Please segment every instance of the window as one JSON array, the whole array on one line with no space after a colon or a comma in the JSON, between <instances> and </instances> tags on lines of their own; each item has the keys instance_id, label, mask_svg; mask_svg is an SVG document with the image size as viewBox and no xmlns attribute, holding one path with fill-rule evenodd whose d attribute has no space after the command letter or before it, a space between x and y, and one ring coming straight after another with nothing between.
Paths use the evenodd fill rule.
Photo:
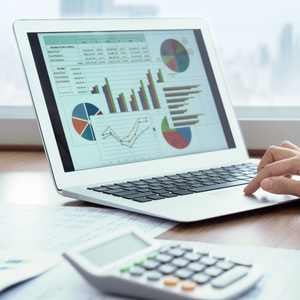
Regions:
<instances>
[{"instance_id":1,"label":"window","mask_svg":"<svg viewBox=\"0 0 300 300\"><path fill-rule=\"evenodd\" d=\"M296 119L289 114L299 107L300 65L300 35L299 2L294 0L287 0L283 2L276 2L269 0L236 1L232 0L223 1L211 0L175 0L171 1L153 0L48 0L44 1L32 0L21 1L15 0L5 1L4 6L0 13L1 68L0 79L0 120L3 115L17 118L22 117L33 120L33 115L30 109L31 103L15 42L12 29L12 21L18 18L26 18L89 17L141 17L145 16L162 17L199 17L208 21L212 30L219 55L224 66L226 80L230 90L232 100L237 109L238 115L247 120L247 127L254 116L263 119L274 112L268 108L264 110L257 110L257 106L280 106L291 107L284 110L286 117Z\"/></svg>"},{"instance_id":2,"label":"window","mask_svg":"<svg viewBox=\"0 0 300 300\"><path fill-rule=\"evenodd\" d=\"M30 105L30 102L11 27L13 20L17 18L39 18L93 16L127 16L136 17L145 16L174 17L178 16L183 17L188 16L201 17L207 20L211 26L214 33L220 55L225 67L226 78L231 91L233 103L237 105L298 105L298 101L300 81L300 60L299 56L300 48L300 36L297 31L300 21L298 13L300 6L295 0L288 0L276 5L273 1L239 1L229 0L222 2L215 0L173 0L171 5L169 1L153 0L60 0L42 1L32 0L22 1L13 0L5 2L5 8L1 12L1 73L0 77L1 103L9 105Z\"/></svg>"}]
</instances>

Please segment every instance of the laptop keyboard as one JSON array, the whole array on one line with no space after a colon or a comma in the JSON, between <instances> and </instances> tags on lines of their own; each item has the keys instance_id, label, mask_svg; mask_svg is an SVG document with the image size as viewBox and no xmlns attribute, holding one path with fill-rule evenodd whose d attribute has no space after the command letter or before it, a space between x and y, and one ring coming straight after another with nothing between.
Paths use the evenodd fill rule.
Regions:
<instances>
[{"instance_id":1,"label":"laptop keyboard","mask_svg":"<svg viewBox=\"0 0 300 300\"><path fill-rule=\"evenodd\" d=\"M234 165L224 167L190 172L168 176L156 177L148 179L144 179L115 184L90 187L88 189L93 191L120 197L139 202L146 202L185 195L214 190L247 184L256 174L257 168L255 164L249 163L242 164Z\"/></svg>"}]
</instances>

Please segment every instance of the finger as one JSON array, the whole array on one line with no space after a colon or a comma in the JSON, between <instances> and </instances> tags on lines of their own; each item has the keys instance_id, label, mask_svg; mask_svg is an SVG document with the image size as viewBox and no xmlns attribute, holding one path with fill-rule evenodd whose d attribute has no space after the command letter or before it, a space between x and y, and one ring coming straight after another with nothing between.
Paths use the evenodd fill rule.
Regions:
<instances>
[{"instance_id":1,"label":"finger","mask_svg":"<svg viewBox=\"0 0 300 300\"><path fill-rule=\"evenodd\" d=\"M272 177L270 178L265 179L261 182L261 186L263 190L276 194L280 194L291 195L300 196L300 182L292 179L290 179L283 177Z\"/></svg>"},{"instance_id":2,"label":"finger","mask_svg":"<svg viewBox=\"0 0 300 300\"><path fill-rule=\"evenodd\" d=\"M251 180L249 184L245 187L244 191L246 195L249 195L253 193L260 187L260 183L261 183L263 179L270 177L286 175L295 174L299 174L300 166L300 158L298 157L292 157L294 158L290 158L274 162L265 166L256 176L256 177Z\"/></svg>"},{"instance_id":3,"label":"finger","mask_svg":"<svg viewBox=\"0 0 300 300\"><path fill-rule=\"evenodd\" d=\"M298 146L287 140L285 141L283 141L280 145L280 147L288 148L293 150L300 151L300 148Z\"/></svg>"},{"instance_id":4,"label":"finger","mask_svg":"<svg viewBox=\"0 0 300 300\"><path fill-rule=\"evenodd\" d=\"M290 148L286 148L278 146L270 146L268 150L266 151L259 164L257 168L258 172L262 169L267 165L273 162L281 160L295 156L297 154L294 150Z\"/></svg>"}]
</instances>

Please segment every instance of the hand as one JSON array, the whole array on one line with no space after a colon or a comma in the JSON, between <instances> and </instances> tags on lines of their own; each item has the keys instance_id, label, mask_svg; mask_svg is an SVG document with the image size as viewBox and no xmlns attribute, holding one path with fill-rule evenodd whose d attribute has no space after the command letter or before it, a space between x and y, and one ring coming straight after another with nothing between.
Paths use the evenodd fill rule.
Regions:
<instances>
[{"instance_id":1,"label":"hand","mask_svg":"<svg viewBox=\"0 0 300 300\"><path fill-rule=\"evenodd\" d=\"M245 187L244 191L246 195L251 195L261 187L265 191L277 194L286 194L300 196L300 182L291 178L292 175L300 175L300 148L290 142L286 141L279 146L271 146L266 152L260 162L257 170L258 172L255 178Z\"/></svg>"}]
</instances>

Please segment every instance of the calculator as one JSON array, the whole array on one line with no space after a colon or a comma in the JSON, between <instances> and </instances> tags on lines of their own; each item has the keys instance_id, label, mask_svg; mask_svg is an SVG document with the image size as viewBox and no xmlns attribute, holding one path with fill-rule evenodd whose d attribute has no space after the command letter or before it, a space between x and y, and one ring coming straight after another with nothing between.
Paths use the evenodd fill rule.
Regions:
<instances>
[{"instance_id":1,"label":"calculator","mask_svg":"<svg viewBox=\"0 0 300 300\"><path fill-rule=\"evenodd\" d=\"M36 254L31 256L27 255L14 255L0 252L0 292L10 287L22 282L40 275L54 266L57 262L57 258L51 255L42 255Z\"/></svg>"},{"instance_id":2,"label":"calculator","mask_svg":"<svg viewBox=\"0 0 300 300\"><path fill-rule=\"evenodd\" d=\"M263 276L261 268L248 261L244 261L239 258L228 257L218 254L210 253L204 249L189 246L183 243L168 243L148 238L135 230L115 235L105 239L95 240L62 254L80 274L94 287L105 293L114 294L142 299L170 299L174 300L187 299L231 299L239 296L255 286Z\"/></svg>"}]
</instances>

